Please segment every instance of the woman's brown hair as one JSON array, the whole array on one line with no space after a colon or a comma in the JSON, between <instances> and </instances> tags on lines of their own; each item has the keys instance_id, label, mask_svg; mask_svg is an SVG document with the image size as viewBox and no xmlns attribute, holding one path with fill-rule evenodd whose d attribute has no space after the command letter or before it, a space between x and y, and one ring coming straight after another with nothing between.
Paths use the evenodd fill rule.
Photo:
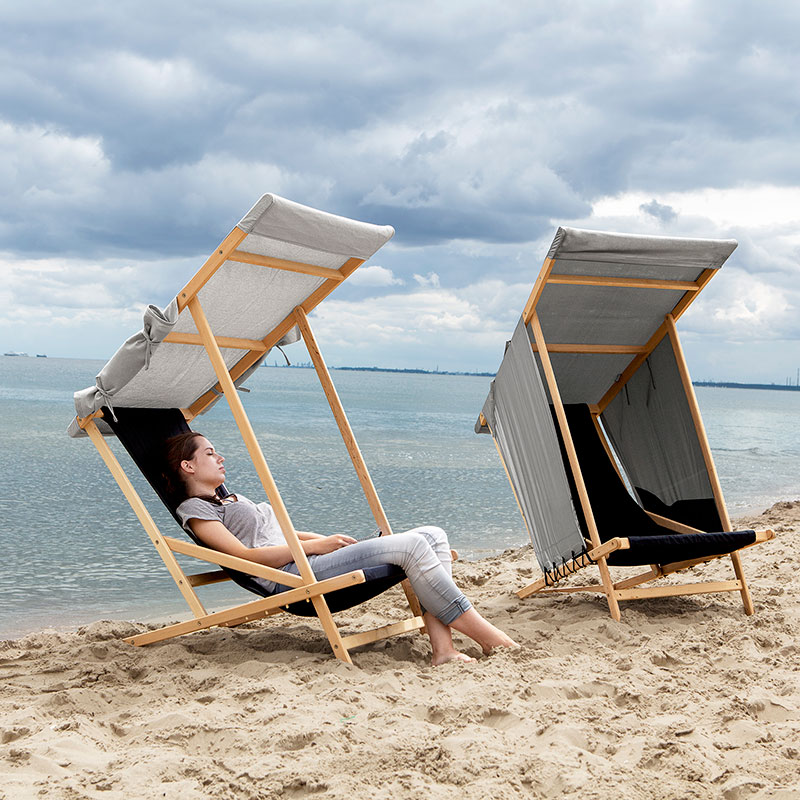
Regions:
<instances>
[{"instance_id":1,"label":"woman's brown hair","mask_svg":"<svg viewBox=\"0 0 800 800\"><path fill-rule=\"evenodd\" d=\"M204 438L202 433L190 431L169 438L166 442L166 469L164 474L171 503L175 508L190 496L188 490L181 465L184 460L191 460L199 448L199 439ZM200 498L216 504L220 504L219 498L215 496L204 496Z\"/></svg>"}]
</instances>

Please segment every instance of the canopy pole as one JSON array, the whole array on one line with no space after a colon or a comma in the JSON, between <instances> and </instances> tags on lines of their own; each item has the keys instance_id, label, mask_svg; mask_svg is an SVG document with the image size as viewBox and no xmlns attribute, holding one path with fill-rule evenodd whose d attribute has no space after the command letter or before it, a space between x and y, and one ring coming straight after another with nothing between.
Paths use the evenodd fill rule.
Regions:
<instances>
[{"instance_id":1,"label":"canopy pole","mask_svg":"<svg viewBox=\"0 0 800 800\"><path fill-rule=\"evenodd\" d=\"M317 582L256 437L207 319L196 294L187 304L204 344L205 348L245 444L280 526L300 574L306 584L312 584ZM347 662L352 663L324 597L316 594L311 600L336 657Z\"/></svg>"},{"instance_id":2,"label":"canopy pole","mask_svg":"<svg viewBox=\"0 0 800 800\"><path fill-rule=\"evenodd\" d=\"M345 412L308 320L305 310L300 305L294 309L295 318L338 427L377 525L382 535L392 535L392 530ZM408 580L404 580L402 584L412 612L415 616L422 616L422 610L418 600Z\"/></svg>"},{"instance_id":3,"label":"canopy pole","mask_svg":"<svg viewBox=\"0 0 800 800\"><path fill-rule=\"evenodd\" d=\"M539 350L539 354L569 462L594 550L602 545L580 466L553 368L547 351L547 347L536 311L534 310L531 315L529 324ZM622 619L617 598L605 556L601 556L596 560L612 617L617 621Z\"/></svg>"},{"instance_id":4,"label":"canopy pole","mask_svg":"<svg viewBox=\"0 0 800 800\"><path fill-rule=\"evenodd\" d=\"M716 469L694 389L676 327L673 314L666 314L665 322L678 369L710 481L716 505L724 531L732 530L719 479ZM744 576L739 553L733 552L731 558L736 577L740 584L740 591L746 615L754 614L754 605Z\"/></svg>"}]
</instances>

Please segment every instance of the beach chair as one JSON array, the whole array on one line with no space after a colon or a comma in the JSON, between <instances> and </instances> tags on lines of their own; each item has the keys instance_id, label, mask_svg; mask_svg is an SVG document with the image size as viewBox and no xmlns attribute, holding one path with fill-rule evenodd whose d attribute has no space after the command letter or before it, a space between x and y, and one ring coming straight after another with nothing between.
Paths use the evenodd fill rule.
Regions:
<instances>
[{"instance_id":1,"label":"beach chair","mask_svg":"<svg viewBox=\"0 0 800 800\"><path fill-rule=\"evenodd\" d=\"M424 628L419 604L402 571L394 567L355 571L317 582L236 390L275 346L303 339L381 535L391 535L390 526L310 326L306 315L393 236L394 229L334 216L267 193L250 210L164 310L151 305L145 313L143 330L127 340L100 372L94 385L75 394L76 417L68 433L90 438L119 485L194 615L193 619L125 639L137 646L217 625L232 626L284 611L318 617L336 658L350 662L350 649L391 636ZM104 437L116 435L158 494L174 515L162 478L164 442L213 405L224 395L301 575L297 576L220 553L199 543L163 536ZM352 606L401 581L413 615L373 630L342 637L331 612ZM223 611L208 613L194 589L229 578L262 597ZM212 572L187 575L176 560L176 552L220 567ZM259 576L290 588L270 596L250 576Z\"/></svg>"},{"instance_id":2,"label":"beach chair","mask_svg":"<svg viewBox=\"0 0 800 800\"><path fill-rule=\"evenodd\" d=\"M544 575L517 592L519 596L601 591L606 597L612 617L620 620L619 601L710 592L740 592L746 614L754 611L738 551L774 537L772 530L733 532L675 323L736 247L736 241L654 237L559 228L505 354L477 423L475 432L492 434ZM653 580L729 555L735 576L731 580L647 586ZM586 585L556 585L572 574L593 565L599 570L599 582ZM648 566L634 575L613 580L609 567Z\"/></svg>"}]
</instances>

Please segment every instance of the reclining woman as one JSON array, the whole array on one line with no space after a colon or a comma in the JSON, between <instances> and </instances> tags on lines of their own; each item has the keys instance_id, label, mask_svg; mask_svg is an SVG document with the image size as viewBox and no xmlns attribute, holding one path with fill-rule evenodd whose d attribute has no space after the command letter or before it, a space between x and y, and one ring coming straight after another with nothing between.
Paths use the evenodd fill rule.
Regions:
<instances>
[{"instance_id":1,"label":"reclining woman","mask_svg":"<svg viewBox=\"0 0 800 800\"><path fill-rule=\"evenodd\" d=\"M322 580L370 566L393 564L403 569L424 609L424 619L431 643L433 664L438 665L453 660L470 661L475 660L455 649L451 633L453 629L473 639L487 655L494 647L515 647L516 643L478 613L452 580L450 547L445 532L438 527L425 526L404 533L360 541L343 534L324 535L298 531L299 538L316 578ZM298 570L274 513L267 502L256 504L241 495L231 495L221 500L215 494L225 477L224 458L202 434L188 431L167 441L167 477L181 523L198 537L205 545L221 552L298 575ZM276 584L265 579L255 579L271 593L280 589Z\"/></svg>"}]
</instances>

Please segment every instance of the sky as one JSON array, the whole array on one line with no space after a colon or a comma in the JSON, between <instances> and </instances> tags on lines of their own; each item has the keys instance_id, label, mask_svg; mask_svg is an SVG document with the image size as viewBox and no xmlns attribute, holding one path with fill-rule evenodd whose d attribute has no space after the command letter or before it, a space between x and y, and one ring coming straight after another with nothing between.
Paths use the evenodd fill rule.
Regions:
<instances>
[{"instance_id":1,"label":"sky","mask_svg":"<svg viewBox=\"0 0 800 800\"><path fill-rule=\"evenodd\" d=\"M269 191L319 209L396 228L395 238L315 311L311 322L329 364L494 372L559 225L632 233L738 239L739 247L678 324L692 375L696 379L795 383L800 355L800 5L794 2L588 0L484 2L466 0L378 3L357 0L269 2L15 2L0 0L0 350L105 360L139 327L146 304L166 305L259 196ZM307 360L300 343L287 351L292 360Z\"/></svg>"}]
</instances>

